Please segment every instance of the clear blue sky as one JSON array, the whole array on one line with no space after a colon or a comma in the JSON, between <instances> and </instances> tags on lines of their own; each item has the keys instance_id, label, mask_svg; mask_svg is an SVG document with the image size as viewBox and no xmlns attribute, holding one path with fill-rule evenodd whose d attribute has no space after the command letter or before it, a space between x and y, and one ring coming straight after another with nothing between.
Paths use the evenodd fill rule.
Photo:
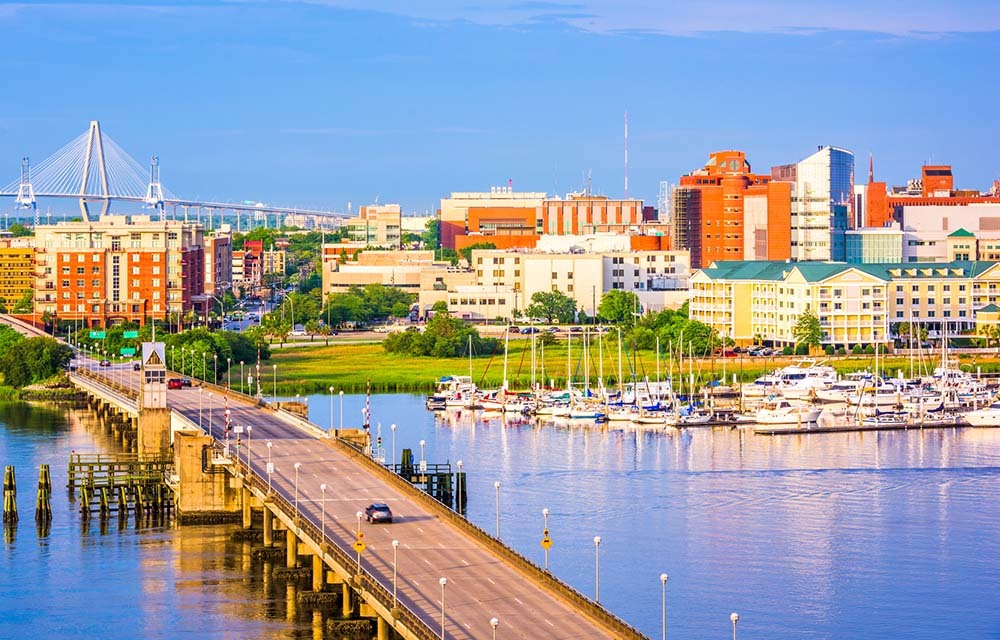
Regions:
<instances>
[{"instance_id":1,"label":"clear blue sky","mask_svg":"<svg viewBox=\"0 0 1000 640\"><path fill-rule=\"evenodd\" d=\"M630 112L631 193L654 204L659 183L701 166L712 149L742 148L756 169L797 161L823 143L854 150L859 182L866 178L868 152L875 154L876 177L896 184L916 175L923 162L953 163L959 187L986 189L1000 173L997 64L1000 59L1000 4L992 0L851 0L808 2L793 0L678 2L647 0L518 2L514 0L328 0L276 2L218 2L182 0L165 4L107 0L100 3L0 3L0 67L8 81L0 109L0 182L16 179L21 155L40 161L99 119L106 131L142 164L153 153L160 155L165 186L180 196L230 200L255 199L275 204L345 208L347 203L400 202L406 211L432 210L449 191L485 190L513 178L515 189L562 193L581 187L589 170L596 191L622 196L623 113Z\"/></svg>"}]
</instances>

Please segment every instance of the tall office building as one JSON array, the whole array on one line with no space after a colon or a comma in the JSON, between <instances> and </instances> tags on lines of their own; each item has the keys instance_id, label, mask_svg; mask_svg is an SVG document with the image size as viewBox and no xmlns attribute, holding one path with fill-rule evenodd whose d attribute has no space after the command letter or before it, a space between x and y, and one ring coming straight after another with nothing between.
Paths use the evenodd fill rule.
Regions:
<instances>
[{"instance_id":1,"label":"tall office building","mask_svg":"<svg viewBox=\"0 0 1000 640\"><path fill-rule=\"evenodd\" d=\"M848 227L848 214L853 196L854 153L846 150L830 146L820 146L816 152L796 164L772 167L771 180L793 182L794 186L791 202L791 237L792 259L802 261L829 260L846 261L846 245L845 234Z\"/></svg>"}]
</instances>

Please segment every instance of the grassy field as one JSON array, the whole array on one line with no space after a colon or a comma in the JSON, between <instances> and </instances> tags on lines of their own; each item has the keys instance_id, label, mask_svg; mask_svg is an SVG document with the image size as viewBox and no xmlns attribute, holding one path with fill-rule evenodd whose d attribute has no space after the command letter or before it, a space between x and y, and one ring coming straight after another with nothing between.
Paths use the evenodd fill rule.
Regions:
<instances>
[{"instance_id":1,"label":"grassy field","mask_svg":"<svg viewBox=\"0 0 1000 640\"><path fill-rule=\"evenodd\" d=\"M262 367L265 389L271 381L270 364L276 363L278 390L284 394L325 392L330 387L348 392L363 392L369 378L374 392L430 391L442 375L469 375L469 358L449 358L443 359L401 356L386 353L380 344L318 344L314 347L273 351L271 360ZM726 358L726 377L730 382L734 373L738 380L748 381L776 368L797 361L797 357L761 358ZM545 348L544 365L537 351L536 379L540 381L553 379L558 386L566 379L567 357L565 342ZM530 346L512 343L507 361L508 377L512 389L528 388L531 378ZM473 358L472 377L483 388L499 387L503 378L503 356ZM631 356L622 358L623 378L631 380L633 368L640 379L646 375L653 381L656 376L656 360L654 351L641 351L636 355L634 368L630 365ZM874 356L850 356L828 360L841 373L874 368ZM696 379L702 381L722 377L723 359L696 359L693 369ZM989 355L960 356L962 367L974 371L979 365L983 372L1000 371L1000 363L995 354ZM607 347L604 351L604 377L610 385L616 378L618 365L617 352ZM909 376L909 359L905 357L886 357L882 366L893 376L897 369ZM575 380L582 380L585 372L579 345L574 345L571 365ZM597 348L588 353L591 380L596 380L600 366ZM667 376L667 361L661 360L661 376ZM924 374L935 364L924 362ZM690 366L685 361L685 381Z\"/></svg>"}]
</instances>

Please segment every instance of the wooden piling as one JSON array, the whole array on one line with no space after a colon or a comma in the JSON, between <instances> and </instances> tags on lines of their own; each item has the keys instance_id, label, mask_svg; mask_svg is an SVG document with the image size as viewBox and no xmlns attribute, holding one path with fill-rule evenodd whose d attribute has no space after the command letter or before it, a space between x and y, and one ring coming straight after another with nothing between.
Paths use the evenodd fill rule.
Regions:
<instances>
[{"instance_id":1,"label":"wooden piling","mask_svg":"<svg viewBox=\"0 0 1000 640\"><path fill-rule=\"evenodd\" d=\"M36 522L46 522L51 520L52 515L50 499L52 487L48 464L44 464L40 466L35 516Z\"/></svg>"},{"instance_id":2,"label":"wooden piling","mask_svg":"<svg viewBox=\"0 0 1000 640\"><path fill-rule=\"evenodd\" d=\"M3 513L3 519L4 523L16 523L18 519L16 500L16 483L14 466L6 466L5 469L3 489L4 494Z\"/></svg>"}]
</instances>

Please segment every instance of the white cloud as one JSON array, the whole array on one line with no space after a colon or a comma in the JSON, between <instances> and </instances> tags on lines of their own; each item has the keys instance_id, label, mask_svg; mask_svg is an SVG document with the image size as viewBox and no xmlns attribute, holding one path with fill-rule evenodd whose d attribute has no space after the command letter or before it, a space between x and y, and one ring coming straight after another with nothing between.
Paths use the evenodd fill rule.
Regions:
<instances>
[{"instance_id":1,"label":"white cloud","mask_svg":"<svg viewBox=\"0 0 1000 640\"><path fill-rule=\"evenodd\" d=\"M293 2L325 5L348 9L378 11L431 21L462 20L485 25L513 26L540 21L559 21L585 31L600 33L634 31L686 36L715 32L807 33L821 31L858 31L922 37L927 35L966 32L987 32L1000 30L1000 4L989 0L957 0L947 3L934 0L722 0L703 2L684 0L551 0L542 2L501 0L434 0L430 2L414 2L410 0L287 0Z\"/></svg>"}]
</instances>

